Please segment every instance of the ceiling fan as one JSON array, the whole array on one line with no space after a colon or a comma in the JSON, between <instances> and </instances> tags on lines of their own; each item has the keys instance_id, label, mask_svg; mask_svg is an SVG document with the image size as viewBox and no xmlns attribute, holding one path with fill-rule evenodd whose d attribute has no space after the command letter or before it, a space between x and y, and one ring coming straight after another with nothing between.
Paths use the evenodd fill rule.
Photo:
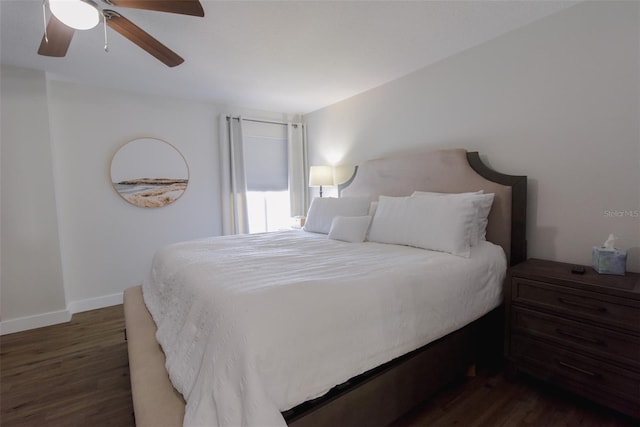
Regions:
<instances>
[{"instance_id":1,"label":"ceiling fan","mask_svg":"<svg viewBox=\"0 0 640 427\"><path fill-rule=\"evenodd\" d=\"M50 20L45 25L45 32L38 50L39 55L54 57L65 57L75 31L94 28L99 22L101 15L105 26L105 50L107 50L106 33L106 26L108 26L143 49L168 66L173 67L183 63L184 59L149 34L114 10L101 8L92 0L44 0L43 5L44 20L46 21L46 4L51 12ZM203 17L204 11L199 0L101 0L108 6L124 7Z\"/></svg>"}]
</instances>

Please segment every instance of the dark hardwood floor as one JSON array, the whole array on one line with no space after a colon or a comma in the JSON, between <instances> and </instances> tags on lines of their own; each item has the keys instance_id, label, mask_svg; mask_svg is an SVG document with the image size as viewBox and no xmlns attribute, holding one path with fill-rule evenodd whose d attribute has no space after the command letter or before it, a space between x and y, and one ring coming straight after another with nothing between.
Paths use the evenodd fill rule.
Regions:
<instances>
[{"instance_id":1,"label":"dark hardwood floor","mask_svg":"<svg viewBox=\"0 0 640 427\"><path fill-rule=\"evenodd\" d=\"M134 426L129 377L127 348L124 333L124 315L122 305L108 308L75 314L70 323L2 336L0 340L0 425L5 426L35 426L39 427L58 426Z\"/></svg>"},{"instance_id":2,"label":"dark hardwood floor","mask_svg":"<svg viewBox=\"0 0 640 427\"><path fill-rule=\"evenodd\" d=\"M610 410L527 377L520 377L514 382L508 382L502 374L491 375L481 371L476 377L463 379L453 384L394 423L389 427L446 426L475 427L523 427L527 426L544 427L639 427L640 423Z\"/></svg>"},{"instance_id":3,"label":"dark hardwood floor","mask_svg":"<svg viewBox=\"0 0 640 427\"><path fill-rule=\"evenodd\" d=\"M125 427L134 425L128 370L128 362L122 305L74 315L71 323L2 336L0 340L0 423L3 427L16 426L54 427L59 426L114 426ZM476 377L462 379L439 393L435 397L394 423L392 427L419 426L505 427L518 426L566 426L621 427L638 426L637 422L570 395L525 378L513 383L506 381L502 374L479 373Z\"/></svg>"}]
</instances>

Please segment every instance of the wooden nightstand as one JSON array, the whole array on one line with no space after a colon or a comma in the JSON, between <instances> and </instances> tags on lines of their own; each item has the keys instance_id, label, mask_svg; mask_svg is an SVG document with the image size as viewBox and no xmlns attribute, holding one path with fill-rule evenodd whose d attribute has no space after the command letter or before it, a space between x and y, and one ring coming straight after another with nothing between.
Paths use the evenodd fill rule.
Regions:
<instances>
[{"instance_id":1,"label":"wooden nightstand","mask_svg":"<svg viewBox=\"0 0 640 427\"><path fill-rule=\"evenodd\" d=\"M599 403L636 418L640 418L640 274L628 273L624 276L600 275L588 266L584 275L571 274L572 265L544 260L531 259L510 269L505 284L506 329L505 346L509 374L513 376L519 371L563 387Z\"/></svg>"}]
</instances>

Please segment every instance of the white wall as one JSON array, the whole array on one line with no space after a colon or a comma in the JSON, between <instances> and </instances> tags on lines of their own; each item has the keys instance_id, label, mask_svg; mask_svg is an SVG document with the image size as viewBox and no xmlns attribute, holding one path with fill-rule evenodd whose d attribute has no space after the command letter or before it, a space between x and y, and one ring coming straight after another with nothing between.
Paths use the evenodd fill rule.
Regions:
<instances>
[{"instance_id":1,"label":"white wall","mask_svg":"<svg viewBox=\"0 0 640 427\"><path fill-rule=\"evenodd\" d=\"M1 117L1 223L1 239L0 314L3 321L18 317L28 318L25 323L32 327L69 320L66 310L58 232L56 205L53 182L46 89L44 73L7 67L3 67L0 81ZM46 319L34 319L29 317L48 312Z\"/></svg>"},{"instance_id":2,"label":"white wall","mask_svg":"<svg viewBox=\"0 0 640 427\"><path fill-rule=\"evenodd\" d=\"M281 120L287 119L283 114L228 107L205 102L141 94L48 80L43 73L2 67L2 277L2 334L35 326L25 318L34 314L42 324L51 324L51 311L60 310L67 316L57 321L67 321L71 313L121 303L124 288L139 284L149 271L152 256L159 247L167 243L220 234L221 227L218 155L219 115L227 113ZM123 200L112 187L110 176L110 162L117 149L129 141L140 137L155 137L169 142L181 151L189 165L190 181L185 194L172 205L154 209L136 207Z\"/></svg>"},{"instance_id":3,"label":"white wall","mask_svg":"<svg viewBox=\"0 0 640 427\"><path fill-rule=\"evenodd\" d=\"M67 299L71 302L117 294L127 287L139 284L147 273L154 250L164 244L190 238L220 234L217 132L217 108L206 103L142 95L52 81L49 85L49 100L57 195L59 209L65 284ZM153 209L135 207L120 198L111 185L110 162L116 151L128 141L142 137L155 137L169 142L182 152L189 166L190 182L186 192L177 202L166 207Z\"/></svg>"},{"instance_id":4,"label":"white wall","mask_svg":"<svg viewBox=\"0 0 640 427\"><path fill-rule=\"evenodd\" d=\"M640 212L640 5L636 2L585 2L400 79L305 116L308 129L310 164L356 164L363 160L418 147L434 148L460 147L479 152L494 169L505 173L529 175L528 218L529 256L590 265L592 246L602 243L611 232L621 236L618 247L629 250L628 270L640 272L640 218L631 216L607 216L607 212Z\"/></svg>"}]
</instances>

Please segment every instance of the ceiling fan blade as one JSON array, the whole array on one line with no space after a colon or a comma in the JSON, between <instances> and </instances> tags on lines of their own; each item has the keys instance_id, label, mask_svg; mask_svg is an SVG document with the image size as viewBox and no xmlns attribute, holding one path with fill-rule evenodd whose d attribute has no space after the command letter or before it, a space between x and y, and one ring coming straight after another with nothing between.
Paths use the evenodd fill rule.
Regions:
<instances>
[{"instance_id":1,"label":"ceiling fan blade","mask_svg":"<svg viewBox=\"0 0 640 427\"><path fill-rule=\"evenodd\" d=\"M37 53L44 56L57 57L64 57L66 54L71 41L74 34L75 30L65 25L54 16L52 15L47 25L46 31L47 37L43 36L40 46Z\"/></svg>"},{"instance_id":2,"label":"ceiling fan blade","mask_svg":"<svg viewBox=\"0 0 640 427\"><path fill-rule=\"evenodd\" d=\"M204 17L204 11L199 0L104 0L109 4L114 6L141 9L164 12Z\"/></svg>"},{"instance_id":3,"label":"ceiling fan blade","mask_svg":"<svg viewBox=\"0 0 640 427\"><path fill-rule=\"evenodd\" d=\"M103 12L107 18L107 25L152 55L165 64L170 67L174 67L184 62L184 59L168 48L146 32L116 12L108 10L104 10Z\"/></svg>"}]
</instances>

